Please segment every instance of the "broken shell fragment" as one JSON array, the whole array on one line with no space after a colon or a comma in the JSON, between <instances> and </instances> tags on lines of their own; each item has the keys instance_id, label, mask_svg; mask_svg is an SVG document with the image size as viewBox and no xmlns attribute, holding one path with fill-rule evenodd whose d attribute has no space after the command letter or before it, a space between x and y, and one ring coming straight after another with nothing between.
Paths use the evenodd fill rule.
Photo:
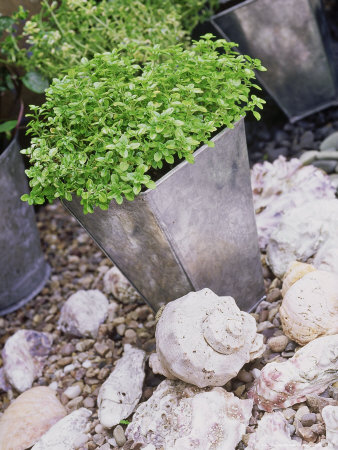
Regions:
<instances>
[{"instance_id":1,"label":"broken shell fragment","mask_svg":"<svg viewBox=\"0 0 338 450\"><path fill-rule=\"evenodd\" d=\"M322 393L330 384L338 380L338 334L334 335L321 337L312 341L297 351L295 355L287 361L283 362L273 362L269 363L262 369L259 377L249 392L248 397L253 398L255 403L263 410L270 412L274 409L285 408L306 400L307 395Z\"/></svg>"},{"instance_id":2,"label":"broken shell fragment","mask_svg":"<svg viewBox=\"0 0 338 450\"><path fill-rule=\"evenodd\" d=\"M310 257L314 257L324 246L329 247L337 247L338 213L338 199L320 199L291 209L285 213L281 219L278 228L271 235L267 248L267 262L275 275L282 278L291 262L296 260L306 262Z\"/></svg>"},{"instance_id":3,"label":"broken shell fragment","mask_svg":"<svg viewBox=\"0 0 338 450\"><path fill-rule=\"evenodd\" d=\"M310 271L289 287L284 296L282 304L279 311L284 333L290 338L301 345L304 345L320 336L338 334L338 275L332 272L315 270L311 271L312 266L310 266ZM290 279L294 272L290 272L283 284L283 289L285 292L285 281L290 284ZM295 266L298 273L299 271L299 266ZM307 265L303 264L303 269Z\"/></svg>"},{"instance_id":4,"label":"broken shell fragment","mask_svg":"<svg viewBox=\"0 0 338 450\"><path fill-rule=\"evenodd\" d=\"M99 408L99 419L102 425L109 428L118 424L121 420L126 418L133 412L139 401L142 395L142 388L145 375L144 369L146 354L143 350L132 347L130 344L125 344L123 357L119 359L112 373L103 384L100 389L97 401Z\"/></svg>"},{"instance_id":5,"label":"broken shell fragment","mask_svg":"<svg viewBox=\"0 0 338 450\"><path fill-rule=\"evenodd\" d=\"M126 432L127 438L150 449L182 450L193 449L234 450L245 431L249 421L253 404L252 400L242 400L230 393L219 387L203 390L179 381L164 380L157 388L150 399L139 406L134 414L132 423L128 425Z\"/></svg>"},{"instance_id":6,"label":"broken shell fragment","mask_svg":"<svg viewBox=\"0 0 338 450\"><path fill-rule=\"evenodd\" d=\"M195 385L199 387L214 386L223 386L226 382L235 377L244 364L255 358L261 356L264 351L263 336L256 333L256 321L250 314L240 311L232 297L219 297L207 288L197 292L192 292L183 297L169 303L165 307L157 324L156 333L156 353L150 356L150 366L155 373L159 373L170 379L178 379Z\"/></svg>"},{"instance_id":7,"label":"broken shell fragment","mask_svg":"<svg viewBox=\"0 0 338 450\"><path fill-rule=\"evenodd\" d=\"M322 411L322 416L326 426L326 438L330 449L330 445L334 449L338 449L338 406L326 406Z\"/></svg>"},{"instance_id":8,"label":"broken shell fragment","mask_svg":"<svg viewBox=\"0 0 338 450\"><path fill-rule=\"evenodd\" d=\"M302 445L295 441L292 441L288 423L284 417L280 412L275 412L273 413L265 413L262 419L258 422L258 426L256 432L250 435L248 443L247 450L278 450L291 448L295 450L302 450Z\"/></svg>"}]
</instances>

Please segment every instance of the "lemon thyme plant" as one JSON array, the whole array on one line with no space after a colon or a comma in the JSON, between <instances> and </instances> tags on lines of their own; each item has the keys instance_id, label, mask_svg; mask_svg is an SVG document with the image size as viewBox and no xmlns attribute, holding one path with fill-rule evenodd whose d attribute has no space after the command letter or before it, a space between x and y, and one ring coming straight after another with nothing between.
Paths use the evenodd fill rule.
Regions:
<instances>
[{"instance_id":1,"label":"lemon thyme plant","mask_svg":"<svg viewBox=\"0 0 338 450\"><path fill-rule=\"evenodd\" d=\"M51 203L56 197L72 200L72 195L80 196L85 213L92 212L95 205L105 210L114 198L119 205L124 199L133 200L143 187L154 188L155 184L149 173L150 169L161 169L165 163L171 164L184 157L191 164L194 160L193 153L202 143L214 144L209 141L215 131L224 127L231 127L248 111L252 111L256 118L261 118L255 107L261 108L264 101L249 92L254 88L258 88L254 83L254 69L265 70L259 60L241 55L232 49L236 44L222 40L212 41L213 36L209 34L193 44L193 48L184 50L180 44L164 50L157 47L149 50L149 60L141 67L127 54L116 49L112 52L98 55L74 68L62 80L55 79L46 92L46 102L40 107L33 105L29 130L32 135L31 147L21 152L29 155L32 166L26 172L30 179L31 193L21 198L31 203L42 204L46 199Z\"/></svg>"},{"instance_id":2,"label":"lemon thyme plant","mask_svg":"<svg viewBox=\"0 0 338 450\"><path fill-rule=\"evenodd\" d=\"M82 57L92 58L94 54L110 51L114 48L127 46L128 50L137 61L142 62L147 58L148 50L147 46L155 44L165 47L187 39L187 35L182 27L178 11L170 0L103 0L98 3L93 0L63 0L57 1L41 0L41 11L26 21L28 14L22 7L11 17L0 17L0 31L6 31L6 35L2 43L0 53L0 60L8 64L14 64L23 68L26 74L23 80L27 87L36 92L44 92L47 81L59 76L74 65L80 63ZM18 26L24 21L23 32Z\"/></svg>"}]
</instances>

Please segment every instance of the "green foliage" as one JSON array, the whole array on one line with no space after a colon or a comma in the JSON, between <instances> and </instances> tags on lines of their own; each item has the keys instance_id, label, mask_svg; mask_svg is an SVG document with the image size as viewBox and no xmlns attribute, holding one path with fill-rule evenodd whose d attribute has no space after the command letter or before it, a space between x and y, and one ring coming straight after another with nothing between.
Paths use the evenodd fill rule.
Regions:
<instances>
[{"instance_id":1,"label":"green foliage","mask_svg":"<svg viewBox=\"0 0 338 450\"><path fill-rule=\"evenodd\" d=\"M208 0L210 1L202 0L171 0L171 2L175 7L179 13L181 22L184 28L190 33L200 21L201 22L209 17L216 10L219 5L219 0Z\"/></svg>"},{"instance_id":2,"label":"green foliage","mask_svg":"<svg viewBox=\"0 0 338 450\"><path fill-rule=\"evenodd\" d=\"M188 50L184 50L180 44L164 50L157 47L149 50L149 60L142 67L126 53L118 50L96 56L89 61L83 60L82 65L75 67L62 80L55 79L46 93L46 103L40 107L34 106L29 128L33 137L31 147L22 152L29 156L33 166L27 171L32 189L30 196L23 197L31 203L41 203L46 199L51 202L58 197L71 200L73 194L80 196L85 213L92 212L95 205L106 210L112 199L121 204L124 196L127 200L133 200L143 187L154 188L155 184L148 173L150 168L161 169L165 161L170 164L178 158L193 162L193 152L203 143L208 143L213 132L225 126L231 128L246 112L261 108L264 101L249 93L252 87L259 88L253 82L255 69L264 70L259 60L240 55L232 49L235 45L224 40L212 41L213 35L207 35Z\"/></svg>"},{"instance_id":3,"label":"green foliage","mask_svg":"<svg viewBox=\"0 0 338 450\"><path fill-rule=\"evenodd\" d=\"M41 0L41 12L25 22L22 34L18 30L18 25L28 17L22 6L12 18L0 17L0 35L3 30L7 31L7 35L2 43L0 54L2 61L15 64L24 68L28 75L28 79L23 80L27 86L36 92L42 92L45 88L45 82L59 76L73 66L79 63L83 57L90 59L97 53L107 52L117 47L126 48L137 61L142 62L146 60L151 44L157 44L163 47L174 44L186 39L186 35L182 28L178 12L169 0L102 0L99 4L92 0L64 0L58 1Z\"/></svg>"},{"instance_id":4,"label":"green foliage","mask_svg":"<svg viewBox=\"0 0 338 450\"><path fill-rule=\"evenodd\" d=\"M12 130L16 127L17 123L17 120L11 120L4 122L0 124L0 133L4 132L8 132Z\"/></svg>"},{"instance_id":5,"label":"green foliage","mask_svg":"<svg viewBox=\"0 0 338 450\"><path fill-rule=\"evenodd\" d=\"M129 425L131 422L127 420L124 419L119 422L121 425Z\"/></svg>"}]
</instances>

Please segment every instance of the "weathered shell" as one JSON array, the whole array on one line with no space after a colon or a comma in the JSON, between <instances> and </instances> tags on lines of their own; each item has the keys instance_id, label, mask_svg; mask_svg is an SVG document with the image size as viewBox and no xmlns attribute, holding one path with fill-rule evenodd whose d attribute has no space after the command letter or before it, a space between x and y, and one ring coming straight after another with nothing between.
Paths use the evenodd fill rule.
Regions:
<instances>
[{"instance_id":1,"label":"weathered shell","mask_svg":"<svg viewBox=\"0 0 338 450\"><path fill-rule=\"evenodd\" d=\"M338 235L335 241L330 240L329 243L321 247L317 253L313 261L313 265L319 270L324 270L333 272L338 273Z\"/></svg>"},{"instance_id":2,"label":"weathered shell","mask_svg":"<svg viewBox=\"0 0 338 450\"><path fill-rule=\"evenodd\" d=\"M335 188L331 183L329 177L320 170L312 166L303 167L300 160L294 158L287 162L285 157L281 156L272 163L267 162L255 164L251 172L251 180L258 233L260 247L265 248L269 242L270 236L278 227L284 213L296 206L300 206L307 202L311 202L316 199L327 198L335 198Z\"/></svg>"},{"instance_id":3,"label":"weathered shell","mask_svg":"<svg viewBox=\"0 0 338 450\"><path fill-rule=\"evenodd\" d=\"M57 398L55 391L47 387L42 386L32 388L20 395L5 411L0 420L0 450L23 450L30 447L36 443L52 426L66 415L66 411Z\"/></svg>"},{"instance_id":4,"label":"weathered shell","mask_svg":"<svg viewBox=\"0 0 338 450\"><path fill-rule=\"evenodd\" d=\"M105 295L97 289L85 291L82 289L69 297L62 307L58 324L60 329L64 332L73 335L81 337L86 336L95 338L97 335L99 327L107 317L108 313L108 301Z\"/></svg>"},{"instance_id":5,"label":"weathered shell","mask_svg":"<svg viewBox=\"0 0 338 450\"><path fill-rule=\"evenodd\" d=\"M294 283L300 279L306 274L315 270L314 266L310 264L304 263L297 261L292 261L289 265L283 279L282 292L282 296L284 297L287 291Z\"/></svg>"},{"instance_id":6,"label":"weathered shell","mask_svg":"<svg viewBox=\"0 0 338 450\"><path fill-rule=\"evenodd\" d=\"M252 400L241 400L230 393L219 387L210 389L200 389L182 382L165 380L158 387L148 401L140 405L134 414L132 423L126 429L127 438L144 445L149 445L148 449L185 450L189 449L206 450L233 450L244 434L251 416Z\"/></svg>"},{"instance_id":7,"label":"weathered shell","mask_svg":"<svg viewBox=\"0 0 338 450\"><path fill-rule=\"evenodd\" d=\"M61 419L46 432L33 447L32 450L72 450L80 447L88 441L90 435L87 432L88 420L91 415L91 411L85 408L80 408Z\"/></svg>"},{"instance_id":8,"label":"weathered shell","mask_svg":"<svg viewBox=\"0 0 338 450\"><path fill-rule=\"evenodd\" d=\"M295 260L305 262L311 257L314 257L321 249L324 245L328 248L337 246L338 236L338 199L324 199L322 200L316 200L298 207L293 208L284 214L280 221L279 227L272 233L267 248L267 261L275 275L282 278L291 262Z\"/></svg>"},{"instance_id":9,"label":"weathered shell","mask_svg":"<svg viewBox=\"0 0 338 450\"><path fill-rule=\"evenodd\" d=\"M251 434L248 443L247 450L286 450L290 448L294 450L302 450L302 445L296 441L292 441L288 423L284 417L280 412L275 412L273 413L265 413L262 419L258 422L258 426L256 432Z\"/></svg>"},{"instance_id":10,"label":"weathered shell","mask_svg":"<svg viewBox=\"0 0 338 450\"><path fill-rule=\"evenodd\" d=\"M303 346L319 336L335 334L338 333L338 275L334 273L325 271L314 270L306 274L292 285L285 293L282 304L279 311L284 333L290 338Z\"/></svg>"},{"instance_id":11,"label":"weathered shell","mask_svg":"<svg viewBox=\"0 0 338 450\"><path fill-rule=\"evenodd\" d=\"M112 373L103 384L100 389L97 401L99 408L99 419L102 425L109 428L118 424L121 420L126 418L133 412L139 401L142 395L142 389L145 376L145 370L144 372L146 353L142 350L135 348L128 344L125 344L123 357L119 359Z\"/></svg>"},{"instance_id":12,"label":"weathered shell","mask_svg":"<svg viewBox=\"0 0 338 450\"><path fill-rule=\"evenodd\" d=\"M232 297L219 297L207 288L197 292L192 292L166 305L157 324L156 333L156 354L150 355L150 365L155 373L160 373L171 379L179 379L200 387L211 386L222 386L237 374L244 364L257 357L261 356L265 348L262 335L256 333L256 322L250 314L240 311Z\"/></svg>"},{"instance_id":13,"label":"weathered shell","mask_svg":"<svg viewBox=\"0 0 338 450\"><path fill-rule=\"evenodd\" d=\"M326 406L322 411L322 416L326 426L326 439L329 445L329 448L336 449L338 448L338 406Z\"/></svg>"},{"instance_id":14,"label":"weathered shell","mask_svg":"<svg viewBox=\"0 0 338 450\"><path fill-rule=\"evenodd\" d=\"M248 396L254 399L255 403L259 405L261 409L271 412L274 409L285 408L306 400L306 395L319 394L325 390L330 384L338 380L338 334L336 335L320 337L312 341L297 351L293 357L284 363L272 362L264 366L255 384L249 392Z\"/></svg>"},{"instance_id":15,"label":"weathered shell","mask_svg":"<svg viewBox=\"0 0 338 450\"><path fill-rule=\"evenodd\" d=\"M53 339L51 334L32 330L18 330L14 335L7 339L2 353L2 357L4 365L4 373L7 380L17 391L22 392L32 387L34 379L40 376L48 355L51 348Z\"/></svg>"}]
</instances>

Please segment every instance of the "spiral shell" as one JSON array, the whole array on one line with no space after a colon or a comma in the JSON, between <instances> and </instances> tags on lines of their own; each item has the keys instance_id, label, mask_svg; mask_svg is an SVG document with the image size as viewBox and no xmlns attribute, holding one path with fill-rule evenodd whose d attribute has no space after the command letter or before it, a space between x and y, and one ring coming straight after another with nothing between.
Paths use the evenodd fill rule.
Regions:
<instances>
[{"instance_id":1,"label":"spiral shell","mask_svg":"<svg viewBox=\"0 0 338 450\"><path fill-rule=\"evenodd\" d=\"M197 292L192 292L181 298L167 304L163 311L156 328L156 353L150 356L150 365L155 373L160 373L171 379L179 379L188 383L194 384L199 387L214 386L222 386L237 374L244 364L261 355L264 351L263 336L256 333L256 321L250 314L240 311L232 297L219 297L207 288Z\"/></svg>"},{"instance_id":2,"label":"spiral shell","mask_svg":"<svg viewBox=\"0 0 338 450\"><path fill-rule=\"evenodd\" d=\"M290 338L301 345L303 345L320 336L334 334L338 333L338 278L337 274L330 272L316 270L310 265L306 264L294 263L283 284L283 290L284 296L282 304L279 311L284 333ZM298 275L300 278L292 284Z\"/></svg>"}]
</instances>

